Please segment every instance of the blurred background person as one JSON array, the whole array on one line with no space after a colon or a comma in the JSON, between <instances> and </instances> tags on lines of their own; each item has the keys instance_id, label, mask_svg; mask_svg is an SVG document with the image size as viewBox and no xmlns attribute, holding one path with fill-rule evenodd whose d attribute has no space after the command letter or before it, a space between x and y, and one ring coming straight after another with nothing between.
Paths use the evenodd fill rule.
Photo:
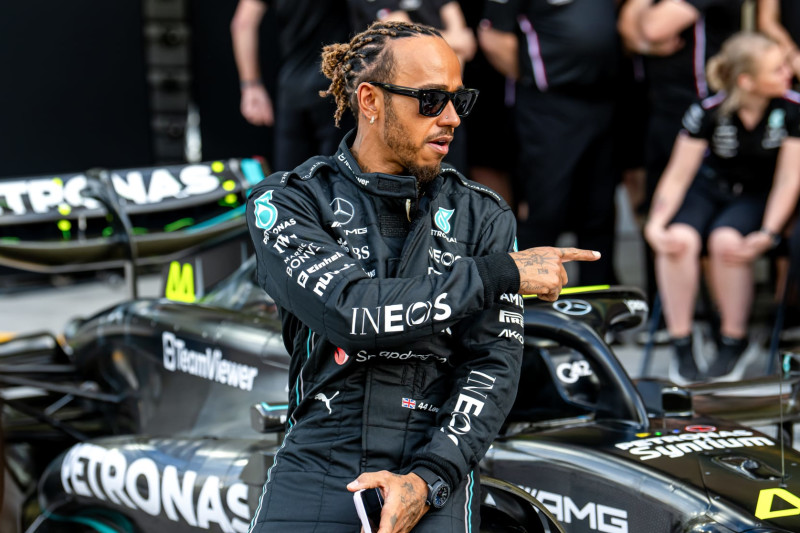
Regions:
<instances>
[{"instance_id":1,"label":"blurred background person","mask_svg":"<svg viewBox=\"0 0 800 533\"><path fill-rule=\"evenodd\" d=\"M514 113L520 152L519 162L520 196L518 212L520 247L529 247L553 241L562 233L573 230L577 238L577 246L600 250L606 260L579 266L580 284L614 283L613 259L615 210L615 188L619 181L619 173L614 167L612 130L619 52L614 0L576 0L561 2L542 0L509 0L504 2L490 1L486 3L485 18L478 30L479 43L486 57L500 73L517 81ZM511 141L515 134L494 129L496 136Z\"/></svg>"},{"instance_id":2,"label":"blurred background person","mask_svg":"<svg viewBox=\"0 0 800 533\"><path fill-rule=\"evenodd\" d=\"M757 26L759 31L767 35L779 43L784 49L796 80L800 79L800 50L798 46L800 39L800 3L796 0L758 0L757 9Z\"/></svg>"},{"instance_id":3,"label":"blurred background person","mask_svg":"<svg viewBox=\"0 0 800 533\"><path fill-rule=\"evenodd\" d=\"M650 207L650 202L657 183L669 160L676 137L681 128L681 119L687 108L699 98L705 98L709 94L705 70L707 60L718 52L725 39L740 30L743 0L626 0L621 7L618 26L625 48L631 52L642 56L647 95L647 109L648 115L645 134L644 155L645 180L643 196L637 207L637 212L643 219ZM645 252L646 291L652 305L655 301L657 286L654 271L652 249ZM662 333L656 338L667 340Z\"/></svg>"},{"instance_id":4,"label":"blurred background person","mask_svg":"<svg viewBox=\"0 0 800 533\"><path fill-rule=\"evenodd\" d=\"M348 116L342 130L336 128L332 117L336 105L329 99L321 99L318 92L327 89L328 83L320 71L321 52L324 45L348 40L349 24L345 0L239 0L231 24L234 55L239 76L241 91L241 113L250 124L275 127L274 161L270 161L271 167L290 169L316 154L334 153L343 134L352 124ZM259 29L265 14L269 8L274 9L277 22L280 60L275 105L263 82L259 61Z\"/></svg>"},{"instance_id":5,"label":"blurred background person","mask_svg":"<svg viewBox=\"0 0 800 533\"><path fill-rule=\"evenodd\" d=\"M644 234L655 252L658 287L681 378L689 381L700 378L692 348L692 323L701 270L700 257L706 248L710 259L710 284L719 311L721 323L717 355L708 372L710 378L730 373L747 346L747 327L753 300L753 262L776 244L796 205L800 183L800 110L797 93L788 92L791 76L783 51L776 42L760 34L742 33L731 38L708 64L707 72L711 87L721 92L690 106L683 119L683 126L666 169L657 186Z\"/></svg>"}]
</instances>

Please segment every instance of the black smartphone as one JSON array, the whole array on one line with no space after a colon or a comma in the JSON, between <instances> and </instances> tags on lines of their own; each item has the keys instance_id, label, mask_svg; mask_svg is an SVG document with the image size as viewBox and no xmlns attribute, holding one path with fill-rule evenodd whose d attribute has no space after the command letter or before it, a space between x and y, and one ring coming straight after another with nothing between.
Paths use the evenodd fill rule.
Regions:
<instances>
[{"instance_id":1,"label":"black smartphone","mask_svg":"<svg viewBox=\"0 0 800 533\"><path fill-rule=\"evenodd\" d=\"M365 489L355 492L353 496L356 509L359 517L361 521L364 533L372 533L377 531L379 527L381 512L384 500L381 492L379 488L373 488L371 489Z\"/></svg>"}]
</instances>

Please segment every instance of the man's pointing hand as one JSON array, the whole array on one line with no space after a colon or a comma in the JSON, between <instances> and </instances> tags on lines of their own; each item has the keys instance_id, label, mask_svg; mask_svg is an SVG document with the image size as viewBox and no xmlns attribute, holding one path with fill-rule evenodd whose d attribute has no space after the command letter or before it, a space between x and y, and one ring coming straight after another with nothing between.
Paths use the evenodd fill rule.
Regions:
<instances>
[{"instance_id":1,"label":"man's pointing hand","mask_svg":"<svg viewBox=\"0 0 800 533\"><path fill-rule=\"evenodd\" d=\"M535 294L541 299L548 301L555 301L568 281L568 277L563 264L570 261L596 261L602 256L599 252L574 248L536 247L509 254L516 264L520 274L520 286L519 293L524 295Z\"/></svg>"}]
</instances>

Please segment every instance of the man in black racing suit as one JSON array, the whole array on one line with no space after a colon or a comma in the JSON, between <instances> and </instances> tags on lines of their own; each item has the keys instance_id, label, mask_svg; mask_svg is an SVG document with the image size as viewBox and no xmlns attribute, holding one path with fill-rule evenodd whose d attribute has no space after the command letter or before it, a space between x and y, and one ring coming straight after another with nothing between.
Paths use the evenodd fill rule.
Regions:
<instances>
[{"instance_id":1,"label":"man in black racing suit","mask_svg":"<svg viewBox=\"0 0 800 533\"><path fill-rule=\"evenodd\" d=\"M426 26L378 22L347 44L326 46L322 63L338 105L337 120L347 105L356 111L359 129L346 135L334 156L313 158L291 172L272 174L253 189L246 216L257 253L259 282L281 307L284 341L291 355L288 431L268 476L250 531L358 531L359 523L351 492L379 486L385 498L380 531L478 531L479 510L477 465L501 426L516 393L523 338L522 291L554 300L567 280L562 261L596 259L599 254L572 249L538 248L515 253L515 219L499 195L464 178L454 169L440 164L461 116L468 115L477 94L462 89L459 60L436 31ZM433 90L409 93L408 87Z\"/></svg>"}]
</instances>

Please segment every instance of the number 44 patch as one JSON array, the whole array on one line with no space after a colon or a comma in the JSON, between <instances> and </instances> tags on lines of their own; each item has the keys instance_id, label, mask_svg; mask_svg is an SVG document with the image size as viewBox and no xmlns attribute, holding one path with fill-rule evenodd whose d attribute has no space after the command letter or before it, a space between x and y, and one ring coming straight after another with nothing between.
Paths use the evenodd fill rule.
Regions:
<instances>
[{"instance_id":1,"label":"number 44 patch","mask_svg":"<svg viewBox=\"0 0 800 533\"><path fill-rule=\"evenodd\" d=\"M778 488L772 488L768 489L764 489L760 492L754 515L759 519L765 520L767 519L800 515L800 497L799 497L784 489ZM775 497L778 497L794 508L786 508L786 505L782 505L783 509L773 510L773 501Z\"/></svg>"}]
</instances>

